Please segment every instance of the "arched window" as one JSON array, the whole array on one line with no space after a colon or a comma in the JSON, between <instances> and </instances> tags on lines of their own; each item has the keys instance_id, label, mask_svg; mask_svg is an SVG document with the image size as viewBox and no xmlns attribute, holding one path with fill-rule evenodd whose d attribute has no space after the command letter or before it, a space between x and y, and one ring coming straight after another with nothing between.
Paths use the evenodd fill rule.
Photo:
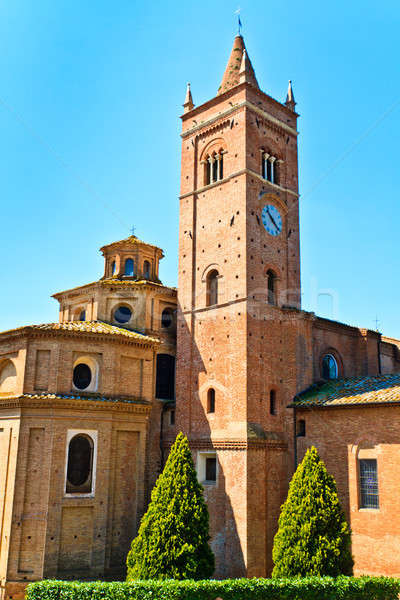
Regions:
<instances>
[{"instance_id":1,"label":"arched window","mask_svg":"<svg viewBox=\"0 0 400 600\"><path fill-rule=\"evenodd\" d=\"M269 411L271 415L275 415L277 414L276 399L276 391L274 390L270 390L269 409Z\"/></svg>"},{"instance_id":2,"label":"arched window","mask_svg":"<svg viewBox=\"0 0 400 600\"><path fill-rule=\"evenodd\" d=\"M218 281L219 275L217 270L213 270L208 273L207 278L207 287L206 291L207 297L207 306L212 306L218 304Z\"/></svg>"},{"instance_id":3,"label":"arched window","mask_svg":"<svg viewBox=\"0 0 400 600\"><path fill-rule=\"evenodd\" d=\"M16 387L17 379L17 374L16 369L14 364L11 360L7 360L0 363L0 393L7 393L14 392Z\"/></svg>"},{"instance_id":4,"label":"arched window","mask_svg":"<svg viewBox=\"0 0 400 600\"><path fill-rule=\"evenodd\" d=\"M144 279L149 279L150 277L150 262L146 260L145 259L143 266L143 275Z\"/></svg>"},{"instance_id":5,"label":"arched window","mask_svg":"<svg viewBox=\"0 0 400 600\"><path fill-rule=\"evenodd\" d=\"M66 493L89 493L92 491L93 467L93 454L94 446L93 439L89 436L85 434L76 434L70 441L68 447L67 473L66 484Z\"/></svg>"},{"instance_id":6,"label":"arched window","mask_svg":"<svg viewBox=\"0 0 400 600\"><path fill-rule=\"evenodd\" d=\"M128 276L133 277L134 275L134 263L133 259L129 258L125 261L125 267L124 272L125 276Z\"/></svg>"},{"instance_id":7,"label":"arched window","mask_svg":"<svg viewBox=\"0 0 400 600\"><path fill-rule=\"evenodd\" d=\"M116 272L116 261L114 260L111 265L111 275L114 276Z\"/></svg>"},{"instance_id":8,"label":"arched window","mask_svg":"<svg viewBox=\"0 0 400 600\"><path fill-rule=\"evenodd\" d=\"M169 328L173 325L174 319L174 314L172 309L168 307L163 310L161 320L161 324L163 328Z\"/></svg>"},{"instance_id":9,"label":"arched window","mask_svg":"<svg viewBox=\"0 0 400 600\"><path fill-rule=\"evenodd\" d=\"M79 317L79 321L85 321L86 319L86 312L84 309L80 311Z\"/></svg>"},{"instance_id":10,"label":"arched window","mask_svg":"<svg viewBox=\"0 0 400 600\"><path fill-rule=\"evenodd\" d=\"M275 273L271 270L267 270L267 284L268 302L269 304L276 305L276 282L277 278Z\"/></svg>"},{"instance_id":11,"label":"arched window","mask_svg":"<svg viewBox=\"0 0 400 600\"><path fill-rule=\"evenodd\" d=\"M173 400L175 397L175 357L167 354L157 354L156 379L156 396L158 399Z\"/></svg>"},{"instance_id":12,"label":"arched window","mask_svg":"<svg viewBox=\"0 0 400 600\"><path fill-rule=\"evenodd\" d=\"M215 389L211 388L210 388L207 393L207 413L214 413L215 411Z\"/></svg>"},{"instance_id":13,"label":"arched window","mask_svg":"<svg viewBox=\"0 0 400 600\"><path fill-rule=\"evenodd\" d=\"M132 311L128 306L122 305L115 308L114 313L114 319L117 323L122 324L128 323L132 317Z\"/></svg>"},{"instance_id":14,"label":"arched window","mask_svg":"<svg viewBox=\"0 0 400 600\"><path fill-rule=\"evenodd\" d=\"M207 155L204 161L205 163L205 186L223 179L224 170L223 163L223 158L224 152L221 148L218 153L215 152L211 155Z\"/></svg>"},{"instance_id":15,"label":"arched window","mask_svg":"<svg viewBox=\"0 0 400 600\"><path fill-rule=\"evenodd\" d=\"M327 380L338 379L338 364L335 358L332 354L327 354L323 357L322 364L322 377Z\"/></svg>"},{"instance_id":16,"label":"arched window","mask_svg":"<svg viewBox=\"0 0 400 600\"><path fill-rule=\"evenodd\" d=\"M265 152L262 155L262 177L268 181L276 184L278 183L277 172L277 161L276 157L272 156L269 153Z\"/></svg>"}]
</instances>

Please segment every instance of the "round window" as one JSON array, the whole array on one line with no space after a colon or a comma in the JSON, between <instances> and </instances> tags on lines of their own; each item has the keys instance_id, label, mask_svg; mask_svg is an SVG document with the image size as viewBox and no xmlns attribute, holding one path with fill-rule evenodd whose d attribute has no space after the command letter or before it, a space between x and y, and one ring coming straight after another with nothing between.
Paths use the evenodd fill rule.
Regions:
<instances>
[{"instance_id":1,"label":"round window","mask_svg":"<svg viewBox=\"0 0 400 600\"><path fill-rule=\"evenodd\" d=\"M119 323L124 324L122 323L127 323L131 318L132 317L132 313L131 309L125 306L120 306L115 310L114 315L115 320Z\"/></svg>"},{"instance_id":2,"label":"round window","mask_svg":"<svg viewBox=\"0 0 400 600\"><path fill-rule=\"evenodd\" d=\"M322 363L322 374L323 378L329 380L338 378L338 367L337 362L333 355L329 354L324 356Z\"/></svg>"},{"instance_id":3,"label":"round window","mask_svg":"<svg viewBox=\"0 0 400 600\"><path fill-rule=\"evenodd\" d=\"M87 388L90 384L92 380L92 373L90 368L86 363L81 363L76 365L73 372L73 380L74 386L78 389L83 390Z\"/></svg>"}]
</instances>

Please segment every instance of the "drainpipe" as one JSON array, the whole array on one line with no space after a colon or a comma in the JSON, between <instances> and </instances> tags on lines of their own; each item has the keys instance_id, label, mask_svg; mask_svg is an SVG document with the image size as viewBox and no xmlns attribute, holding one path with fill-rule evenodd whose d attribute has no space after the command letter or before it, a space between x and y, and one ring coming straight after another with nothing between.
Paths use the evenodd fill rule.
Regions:
<instances>
[{"instance_id":1,"label":"drainpipe","mask_svg":"<svg viewBox=\"0 0 400 600\"><path fill-rule=\"evenodd\" d=\"M163 436L163 431L164 415L166 411L167 405L167 403L163 402L162 405L161 413L160 418L160 451L161 467L160 472L161 472L164 466L164 457Z\"/></svg>"},{"instance_id":2,"label":"drainpipe","mask_svg":"<svg viewBox=\"0 0 400 600\"><path fill-rule=\"evenodd\" d=\"M294 446L294 473L297 469L298 463L297 440L297 422L296 407L293 407L293 432L294 438L293 442Z\"/></svg>"}]
</instances>

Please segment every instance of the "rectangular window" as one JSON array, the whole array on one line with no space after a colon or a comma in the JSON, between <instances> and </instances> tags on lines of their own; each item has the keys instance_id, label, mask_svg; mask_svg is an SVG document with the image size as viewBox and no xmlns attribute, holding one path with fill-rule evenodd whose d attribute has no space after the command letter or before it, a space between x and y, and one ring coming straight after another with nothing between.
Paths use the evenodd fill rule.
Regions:
<instances>
[{"instance_id":1,"label":"rectangular window","mask_svg":"<svg viewBox=\"0 0 400 600\"><path fill-rule=\"evenodd\" d=\"M218 162L215 158L214 161L212 165L212 181L215 182L218 180Z\"/></svg>"},{"instance_id":2,"label":"rectangular window","mask_svg":"<svg viewBox=\"0 0 400 600\"><path fill-rule=\"evenodd\" d=\"M205 480L208 482L215 482L216 480L216 457L208 457L206 458L205 471Z\"/></svg>"},{"instance_id":3,"label":"rectangular window","mask_svg":"<svg viewBox=\"0 0 400 600\"><path fill-rule=\"evenodd\" d=\"M217 456L215 451L201 451L197 453L196 468L199 482L206 485L216 485L218 477L218 467Z\"/></svg>"},{"instance_id":4,"label":"rectangular window","mask_svg":"<svg viewBox=\"0 0 400 600\"><path fill-rule=\"evenodd\" d=\"M297 421L297 437L305 437L306 435L306 423L304 419L301 419Z\"/></svg>"},{"instance_id":5,"label":"rectangular window","mask_svg":"<svg viewBox=\"0 0 400 600\"><path fill-rule=\"evenodd\" d=\"M271 181L272 174L271 163L268 159L267 164L267 174L266 179L269 181Z\"/></svg>"},{"instance_id":6,"label":"rectangular window","mask_svg":"<svg viewBox=\"0 0 400 600\"><path fill-rule=\"evenodd\" d=\"M377 475L377 459L359 459L359 466L360 488L360 508L379 509L379 504L378 480Z\"/></svg>"}]
</instances>

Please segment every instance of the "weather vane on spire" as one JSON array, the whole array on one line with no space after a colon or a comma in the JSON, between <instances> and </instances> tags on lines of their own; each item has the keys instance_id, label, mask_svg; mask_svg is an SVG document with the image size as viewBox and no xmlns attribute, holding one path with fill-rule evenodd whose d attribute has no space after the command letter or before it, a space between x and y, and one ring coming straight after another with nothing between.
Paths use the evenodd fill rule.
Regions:
<instances>
[{"instance_id":1,"label":"weather vane on spire","mask_svg":"<svg viewBox=\"0 0 400 600\"><path fill-rule=\"evenodd\" d=\"M240 16L241 8L239 7L235 12L238 18L238 35L241 35L242 24Z\"/></svg>"}]
</instances>

